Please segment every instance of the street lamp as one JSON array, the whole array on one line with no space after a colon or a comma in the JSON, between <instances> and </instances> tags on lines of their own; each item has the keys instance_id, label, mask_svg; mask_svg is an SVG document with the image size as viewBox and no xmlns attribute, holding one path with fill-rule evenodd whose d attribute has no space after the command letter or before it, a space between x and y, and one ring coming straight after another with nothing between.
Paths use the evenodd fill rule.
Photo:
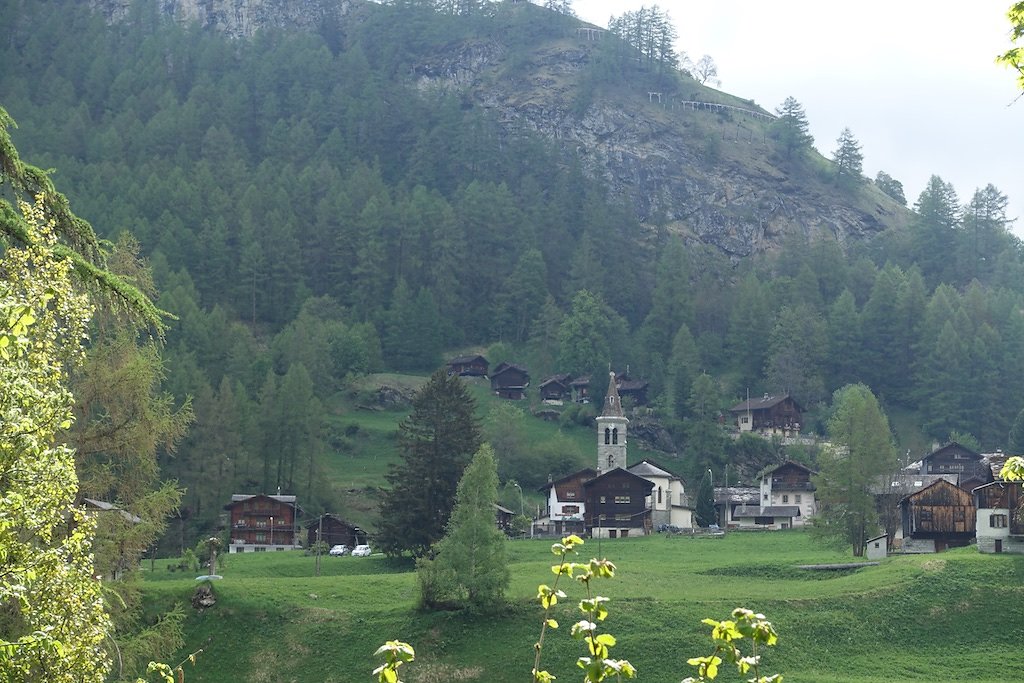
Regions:
<instances>
[{"instance_id":1,"label":"street lamp","mask_svg":"<svg viewBox=\"0 0 1024 683\"><path fill-rule=\"evenodd\" d=\"M273 547L273 541L274 521L274 517L270 515L269 521L270 519L270 541L269 545Z\"/></svg>"},{"instance_id":2,"label":"street lamp","mask_svg":"<svg viewBox=\"0 0 1024 683\"><path fill-rule=\"evenodd\" d=\"M519 492L521 507L521 516L525 516L524 507L523 497L523 493L521 488L519 484L514 480L510 482Z\"/></svg>"}]
</instances>

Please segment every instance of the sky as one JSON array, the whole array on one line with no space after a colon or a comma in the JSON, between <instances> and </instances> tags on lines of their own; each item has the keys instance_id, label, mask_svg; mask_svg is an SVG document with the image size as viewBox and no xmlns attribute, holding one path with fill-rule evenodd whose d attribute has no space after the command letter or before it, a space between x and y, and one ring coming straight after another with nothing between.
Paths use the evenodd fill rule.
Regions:
<instances>
[{"instance_id":1,"label":"sky","mask_svg":"<svg viewBox=\"0 0 1024 683\"><path fill-rule=\"evenodd\" d=\"M605 27L609 17L655 4L668 13L679 33L678 49L695 61L706 53L714 59L721 82L720 89L773 111L790 95L805 109L818 152L831 158L843 128L849 127L863 150L865 175L873 178L880 169L901 182L911 207L933 174L954 186L962 205L968 202L976 190L991 183L1010 199L1008 218L1019 217L1013 230L1024 238L1024 97L1017 101L1016 73L994 62L995 56L1010 47L1008 12L1011 0L862 0L840 3L827 0L707 0L703 2L612 0L574 0L572 7L581 19Z\"/></svg>"}]
</instances>

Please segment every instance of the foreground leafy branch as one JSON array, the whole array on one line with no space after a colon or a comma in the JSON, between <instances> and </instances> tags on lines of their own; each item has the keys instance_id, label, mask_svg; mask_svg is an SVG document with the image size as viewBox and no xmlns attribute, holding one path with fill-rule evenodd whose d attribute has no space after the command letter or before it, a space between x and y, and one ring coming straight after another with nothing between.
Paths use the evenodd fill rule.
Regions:
<instances>
[{"instance_id":1,"label":"foreground leafy branch","mask_svg":"<svg viewBox=\"0 0 1024 683\"><path fill-rule=\"evenodd\" d=\"M760 672L760 660L759 647L775 646L777 639L777 635L772 624L762 615L743 608L738 608L732 611L732 619L720 621L704 618L703 623L712 626L711 639L715 646L713 652L708 656L690 658L687 663L697 668L697 676L684 679L681 683L696 683L715 679L722 664L734 665L741 676L752 673L754 677L746 679L748 683L781 683L783 679L781 673L763 677ZM750 643L750 655L744 655L738 644L746 638Z\"/></svg>"}]
</instances>

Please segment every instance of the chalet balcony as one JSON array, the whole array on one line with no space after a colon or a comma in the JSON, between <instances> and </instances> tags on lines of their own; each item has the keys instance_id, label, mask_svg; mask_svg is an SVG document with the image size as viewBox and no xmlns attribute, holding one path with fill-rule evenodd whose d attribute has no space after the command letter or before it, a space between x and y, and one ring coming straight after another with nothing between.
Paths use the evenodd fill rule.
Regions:
<instances>
[{"instance_id":1,"label":"chalet balcony","mask_svg":"<svg viewBox=\"0 0 1024 683\"><path fill-rule=\"evenodd\" d=\"M813 491L817 489L812 482L794 482L781 479L772 479L772 489L775 490L800 491Z\"/></svg>"}]
</instances>

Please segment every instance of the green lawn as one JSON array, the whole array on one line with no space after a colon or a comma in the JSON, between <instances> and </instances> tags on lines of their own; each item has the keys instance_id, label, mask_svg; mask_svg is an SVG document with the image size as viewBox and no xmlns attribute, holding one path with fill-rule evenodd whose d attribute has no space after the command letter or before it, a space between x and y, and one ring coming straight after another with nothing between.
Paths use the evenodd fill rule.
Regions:
<instances>
[{"instance_id":1,"label":"green lawn","mask_svg":"<svg viewBox=\"0 0 1024 683\"><path fill-rule=\"evenodd\" d=\"M1008 681L1021 679L1024 671L1017 656L1024 613L1024 558L979 555L972 547L936 555L889 558L879 566L838 573L801 571L793 565L847 561L849 556L814 545L804 532L734 533L720 539L657 536L603 541L599 550L619 565L618 577L598 584L598 592L611 598L608 628L619 639L613 655L630 659L645 681L675 683L690 674L684 660L706 650L705 616L723 618L736 605L764 612L780 632L780 645L766 655L767 669L784 673L788 682ZM510 542L512 578L508 609L487 617L450 613L421 614L415 611L416 581L409 565L382 558L323 558L323 576L313 577L313 559L296 552L231 556L217 585L218 605L202 614L188 610L188 649L205 649L187 682L293 681L299 683L370 680L373 650L387 639L405 639L417 648L417 662L404 669L407 683L435 681L528 681L540 612L533 600L538 582L552 582L550 540ZM563 681L580 680L574 665L579 646L567 636L581 588L570 585L570 599L559 605L562 627L546 640L544 665ZM157 610L189 598L196 582L158 563L145 583L148 607ZM587 541L581 559L598 554L597 541Z\"/></svg>"}]
</instances>

